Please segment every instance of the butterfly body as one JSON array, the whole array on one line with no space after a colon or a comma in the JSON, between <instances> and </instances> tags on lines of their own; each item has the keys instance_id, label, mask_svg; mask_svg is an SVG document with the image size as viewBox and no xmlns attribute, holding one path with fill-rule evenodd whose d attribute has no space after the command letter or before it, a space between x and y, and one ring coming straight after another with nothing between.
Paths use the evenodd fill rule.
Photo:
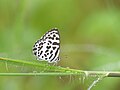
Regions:
<instances>
[{"instance_id":1,"label":"butterfly body","mask_svg":"<svg viewBox=\"0 0 120 90\"><path fill-rule=\"evenodd\" d=\"M33 53L37 58L39 60L44 60L49 62L50 63L57 62L59 60L60 46L60 37L58 29L54 28L56 29L52 29L44 34L43 37L42 37L37 41L36 42L33 47Z\"/></svg>"}]
</instances>

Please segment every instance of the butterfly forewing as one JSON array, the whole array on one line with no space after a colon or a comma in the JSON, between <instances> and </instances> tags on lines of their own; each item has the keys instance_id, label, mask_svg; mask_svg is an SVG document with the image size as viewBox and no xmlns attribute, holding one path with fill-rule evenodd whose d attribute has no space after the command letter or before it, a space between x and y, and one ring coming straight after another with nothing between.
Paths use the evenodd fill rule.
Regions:
<instances>
[{"instance_id":1,"label":"butterfly forewing","mask_svg":"<svg viewBox=\"0 0 120 90\"><path fill-rule=\"evenodd\" d=\"M33 53L37 58L39 60L45 60L49 62L49 63L56 62L59 60L60 46L60 37L58 29L54 28L56 29L53 29L44 34L38 41L37 40L33 47Z\"/></svg>"}]
</instances>

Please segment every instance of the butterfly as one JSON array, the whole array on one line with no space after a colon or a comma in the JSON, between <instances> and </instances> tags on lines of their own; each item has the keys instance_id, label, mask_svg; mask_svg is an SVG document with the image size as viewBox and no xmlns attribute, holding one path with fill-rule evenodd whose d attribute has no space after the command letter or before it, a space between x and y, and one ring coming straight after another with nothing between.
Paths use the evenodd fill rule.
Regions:
<instances>
[{"instance_id":1,"label":"butterfly","mask_svg":"<svg viewBox=\"0 0 120 90\"><path fill-rule=\"evenodd\" d=\"M32 51L33 49L33 53L35 57L36 55L37 60L44 60L49 62L47 63L57 63L55 62L59 61L60 46L60 36L59 32L57 28L53 28L55 29L52 29L45 33L40 39L36 41L34 45Z\"/></svg>"}]
</instances>

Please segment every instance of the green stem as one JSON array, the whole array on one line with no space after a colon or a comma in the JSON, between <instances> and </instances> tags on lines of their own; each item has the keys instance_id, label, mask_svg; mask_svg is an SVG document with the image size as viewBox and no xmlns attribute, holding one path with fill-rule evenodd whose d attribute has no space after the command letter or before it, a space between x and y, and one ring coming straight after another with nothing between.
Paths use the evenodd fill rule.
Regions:
<instances>
[{"instance_id":1,"label":"green stem","mask_svg":"<svg viewBox=\"0 0 120 90\"><path fill-rule=\"evenodd\" d=\"M52 71L57 72L71 73L84 73L84 71L83 70L79 70L67 68L65 68L58 66L53 66L46 64L41 63L31 62L20 60L13 59L5 58L1 58L0 56L0 61L3 62L12 63L16 65L21 65L32 66L42 68L47 68L47 69L50 73L50 71L54 72Z\"/></svg>"},{"instance_id":2,"label":"green stem","mask_svg":"<svg viewBox=\"0 0 120 90\"><path fill-rule=\"evenodd\" d=\"M38 72L28 73L0 73L0 76L40 76L51 75L49 76L54 75L81 75L95 77L102 77L100 76L105 77L120 77L120 72L114 72L110 71L112 72L104 71L89 71L79 70L67 68L65 68L58 66L53 66L46 64L41 63L31 62L20 60L5 58L0 57L0 61L3 62L12 63L16 65L21 65L32 66L36 67L43 68L43 69L47 67L47 72L43 72L37 73Z\"/></svg>"},{"instance_id":3,"label":"green stem","mask_svg":"<svg viewBox=\"0 0 120 90\"><path fill-rule=\"evenodd\" d=\"M72 75L78 75L80 74L70 73L53 73L55 72L49 73L44 73L46 72L40 73L36 73L32 72L34 73L0 73L0 76L59 76Z\"/></svg>"}]
</instances>

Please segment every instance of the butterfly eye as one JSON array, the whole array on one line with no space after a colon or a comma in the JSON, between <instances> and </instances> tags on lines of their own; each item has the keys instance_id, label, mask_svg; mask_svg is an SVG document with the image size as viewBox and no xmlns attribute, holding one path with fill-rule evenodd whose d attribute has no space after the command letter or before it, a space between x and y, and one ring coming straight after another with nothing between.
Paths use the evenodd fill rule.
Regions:
<instances>
[{"instance_id":1,"label":"butterfly eye","mask_svg":"<svg viewBox=\"0 0 120 90\"><path fill-rule=\"evenodd\" d=\"M37 58L39 60L45 60L49 62L50 63L57 62L59 57L60 47L60 37L58 29L51 29L51 30L47 32L37 41L35 43L33 47L33 53Z\"/></svg>"}]
</instances>

